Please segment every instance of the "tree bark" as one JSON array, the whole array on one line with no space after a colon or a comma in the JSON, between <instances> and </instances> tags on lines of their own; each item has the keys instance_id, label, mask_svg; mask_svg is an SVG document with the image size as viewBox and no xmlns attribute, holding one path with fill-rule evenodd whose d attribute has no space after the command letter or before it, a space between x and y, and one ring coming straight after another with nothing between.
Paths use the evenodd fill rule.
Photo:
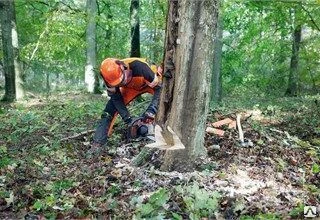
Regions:
<instances>
[{"instance_id":1,"label":"tree bark","mask_svg":"<svg viewBox=\"0 0 320 220\"><path fill-rule=\"evenodd\" d=\"M15 12L14 1L1 1L0 6L2 39L3 53L3 66L5 78L5 92L4 96L2 100L11 102L17 99L22 99L24 96L23 83L22 78L22 74L19 57L18 36Z\"/></svg>"},{"instance_id":2,"label":"tree bark","mask_svg":"<svg viewBox=\"0 0 320 220\"><path fill-rule=\"evenodd\" d=\"M87 0L87 22L88 22L86 31L87 53L86 52L87 60L85 70L85 81L88 93L98 93L99 91L99 85L98 76L95 70L97 61L96 60L96 21L97 7L96 0Z\"/></svg>"},{"instance_id":3,"label":"tree bark","mask_svg":"<svg viewBox=\"0 0 320 220\"><path fill-rule=\"evenodd\" d=\"M183 150L167 151L162 169L169 170L190 171L199 160L206 156L206 151L204 147L204 140L206 120L209 104L210 85L212 72L213 48L213 41L216 29L217 15L217 0L180 1L172 0L169 3L169 9L167 21L166 40L166 45L163 87L157 119L159 124L164 128L169 125L180 138L186 148Z\"/></svg>"},{"instance_id":4,"label":"tree bark","mask_svg":"<svg viewBox=\"0 0 320 220\"><path fill-rule=\"evenodd\" d=\"M47 72L45 73L46 77L46 89L47 95L50 95L51 88L50 83L50 74Z\"/></svg>"},{"instance_id":5,"label":"tree bark","mask_svg":"<svg viewBox=\"0 0 320 220\"><path fill-rule=\"evenodd\" d=\"M298 66L299 62L299 52L301 40L302 30L302 28L300 24L296 24L297 22L297 18L293 18L295 19L294 26L295 26L293 31L292 38L292 53L290 65L290 69L288 83L287 92L286 90L286 95L292 96L296 96L297 94L298 75L299 70ZM295 16L297 16L295 12Z\"/></svg>"},{"instance_id":6,"label":"tree bark","mask_svg":"<svg viewBox=\"0 0 320 220\"><path fill-rule=\"evenodd\" d=\"M139 57L141 56L140 51L140 31L139 12L139 0L131 0L130 12L131 18L131 49L130 56L133 57Z\"/></svg>"},{"instance_id":7,"label":"tree bark","mask_svg":"<svg viewBox=\"0 0 320 220\"><path fill-rule=\"evenodd\" d=\"M107 51L108 51L108 50L111 45L112 29L113 28L109 27L108 28L105 33L105 47ZM108 0L105 4L106 10L107 18L110 22L113 18L113 16L111 10L111 4Z\"/></svg>"},{"instance_id":8,"label":"tree bark","mask_svg":"<svg viewBox=\"0 0 320 220\"><path fill-rule=\"evenodd\" d=\"M213 105L215 101L216 102L221 102L222 96L222 85L221 66L222 56L223 36L223 21L221 13L219 13L218 16L217 28L215 41L214 44L214 49L213 70L213 75L212 79L211 84L213 87L211 90L211 105ZM221 8L221 7L222 6L218 7Z\"/></svg>"}]
</instances>

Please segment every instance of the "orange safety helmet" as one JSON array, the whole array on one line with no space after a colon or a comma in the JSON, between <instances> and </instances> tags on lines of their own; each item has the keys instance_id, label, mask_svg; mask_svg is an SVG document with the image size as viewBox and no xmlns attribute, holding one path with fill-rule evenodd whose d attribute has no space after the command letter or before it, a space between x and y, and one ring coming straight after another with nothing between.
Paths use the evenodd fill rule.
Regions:
<instances>
[{"instance_id":1,"label":"orange safety helmet","mask_svg":"<svg viewBox=\"0 0 320 220\"><path fill-rule=\"evenodd\" d=\"M119 85L122 81L124 76L122 71L120 65L117 64L117 59L111 58L107 58L101 63L100 70L101 75L105 81L106 82L111 86L115 86Z\"/></svg>"}]
</instances>

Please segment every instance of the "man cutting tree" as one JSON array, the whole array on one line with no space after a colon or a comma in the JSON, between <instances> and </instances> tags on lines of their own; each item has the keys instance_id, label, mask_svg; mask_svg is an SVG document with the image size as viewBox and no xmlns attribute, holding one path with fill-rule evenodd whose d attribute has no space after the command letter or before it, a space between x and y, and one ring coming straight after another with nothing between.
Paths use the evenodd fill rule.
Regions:
<instances>
[{"instance_id":1,"label":"man cutting tree","mask_svg":"<svg viewBox=\"0 0 320 220\"><path fill-rule=\"evenodd\" d=\"M106 58L101 64L100 69L100 73L107 87L107 91L110 98L102 114L94 135L92 147L90 149L88 153L95 156L100 153L104 144L106 144L109 135L111 135L113 124L118 113L127 125L129 125L133 122L133 120L126 106L128 104L137 97L142 94L147 93L153 94L151 102L146 110L142 115L141 120L146 121L153 121L157 112L161 88L161 77L162 69L151 66L143 59L137 58L129 58L120 60L112 58Z\"/></svg>"}]
</instances>

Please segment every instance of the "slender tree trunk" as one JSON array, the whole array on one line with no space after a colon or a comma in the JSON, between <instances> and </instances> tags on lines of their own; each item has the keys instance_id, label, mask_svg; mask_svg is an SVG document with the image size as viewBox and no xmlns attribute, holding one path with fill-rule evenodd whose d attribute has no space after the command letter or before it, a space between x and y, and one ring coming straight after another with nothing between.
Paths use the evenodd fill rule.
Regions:
<instances>
[{"instance_id":1,"label":"slender tree trunk","mask_svg":"<svg viewBox=\"0 0 320 220\"><path fill-rule=\"evenodd\" d=\"M164 128L169 125L180 138L186 149L166 152L164 164L162 168L166 170L171 170L188 171L193 169L195 164L207 155L204 146L204 140L206 120L209 107L210 86L213 64L212 66L213 54L213 41L216 29L217 15L217 9L218 5L216 0L180 1L169 1L169 12L167 20L166 43L164 78L158 117L158 123Z\"/></svg>"},{"instance_id":2,"label":"slender tree trunk","mask_svg":"<svg viewBox=\"0 0 320 220\"><path fill-rule=\"evenodd\" d=\"M278 65L277 73L279 76L283 75L283 65L286 59L285 50L286 52L286 36L287 38L286 24L285 20L282 20L280 26L280 33L281 31L280 40L280 52L278 59Z\"/></svg>"},{"instance_id":3,"label":"slender tree trunk","mask_svg":"<svg viewBox=\"0 0 320 220\"><path fill-rule=\"evenodd\" d=\"M21 75L21 68L19 60L18 34L16 24L15 10L14 5L14 1L1 1L0 3L2 40L4 63L3 61L4 66L5 84L5 94L3 98L4 101L13 101L16 99L20 99L24 96L22 76Z\"/></svg>"},{"instance_id":4,"label":"slender tree trunk","mask_svg":"<svg viewBox=\"0 0 320 220\"><path fill-rule=\"evenodd\" d=\"M299 55L299 51L301 40L301 36L302 30L300 25L296 27L294 31L293 36L292 53L290 65L290 70L288 82L288 87L286 93L286 95L295 96L297 95L298 74Z\"/></svg>"},{"instance_id":5,"label":"slender tree trunk","mask_svg":"<svg viewBox=\"0 0 320 220\"><path fill-rule=\"evenodd\" d=\"M50 75L47 71L45 75L46 75L46 87L47 95L49 95L51 90L50 81Z\"/></svg>"},{"instance_id":6,"label":"slender tree trunk","mask_svg":"<svg viewBox=\"0 0 320 220\"><path fill-rule=\"evenodd\" d=\"M299 70L298 66L299 62L299 50L301 41L302 29L301 25L299 23L298 25L297 17L298 9L295 9L293 13L293 24L292 43L292 53L290 65L290 69L288 82L288 86L286 91L286 95L292 96L296 96L297 94L297 90L298 78Z\"/></svg>"},{"instance_id":7,"label":"slender tree trunk","mask_svg":"<svg viewBox=\"0 0 320 220\"><path fill-rule=\"evenodd\" d=\"M131 0L130 12L131 18L131 49L130 56L133 57L139 57L141 56L140 51L140 31L139 12L139 0Z\"/></svg>"},{"instance_id":8,"label":"slender tree trunk","mask_svg":"<svg viewBox=\"0 0 320 220\"><path fill-rule=\"evenodd\" d=\"M277 64L275 70L271 76L270 80L268 84L268 91L270 94L275 92L275 91L279 92L279 88L284 88L284 90L286 86L285 77L286 79L286 74L284 74L286 71L288 67L286 61L287 58L286 53L287 49L286 42L287 32L286 28L287 24L286 25L286 20L282 19L280 24L278 28L280 28L280 39L278 42L280 45L280 52L278 56L276 57L277 61Z\"/></svg>"},{"instance_id":9,"label":"slender tree trunk","mask_svg":"<svg viewBox=\"0 0 320 220\"><path fill-rule=\"evenodd\" d=\"M221 13L220 12L218 16L217 29L216 36L214 44L214 49L213 70L213 75L212 79L211 84L213 87L211 90L211 106L215 102L220 102L222 98L222 85L221 66L222 56L223 36L223 21ZM218 7L221 8L221 7L222 6Z\"/></svg>"},{"instance_id":10,"label":"slender tree trunk","mask_svg":"<svg viewBox=\"0 0 320 220\"><path fill-rule=\"evenodd\" d=\"M16 99L19 100L23 99L25 95L24 84L24 79L25 77L23 76L22 65L20 61L19 50L18 37L18 33L16 23L13 24L12 37L14 53L14 59L15 75L16 95ZM13 6L14 12L14 21L16 21L15 14L15 10Z\"/></svg>"},{"instance_id":11,"label":"slender tree trunk","mask_svg":"<svg viewBox=\"0 0 320 220\"><path fill-rule=\"evenodd\" d=\"M55 89L58 89L60 84L60 76L59 72L56 72L55 76L56 75L55 85Z\"/></svg>"},{"instance_id":12,"label":"slender tree trunk","mask_svg":"<svg viewBox=\"0 0 320 220\"><path fill-rule=\"evenodd\" d=\"M315 95L316 94L318 93L316 84L316 80L314 75L310 67L307 67L307 69L309 73L310 77L312 81L312 91Z\"/></svg>"},{"instance_id":13,"label":"slender tree trunk","mask_svg":"<svg viewBox=\"0 0 320 220\"><path fill-rule=\"evenodd\" d=\"M153 42L152 46L151 47L151 51L152 49L151 54L152 54L150 58L148 58L154 61L156 60L156 51L157 47L156 43L157 31L158 28L157 23L157 19L155 17L155 11L157 6L154 7L152 7L152 18L154 25L154 29L153 27L152 34L151 33L150 37ZM151 0L151 4L154 5L156 5L156 1L155 3L154 0Z\"/></svg>"},{"instance_id":14,"label":"slender tree trunk","mask_svg":"<svg viewBox=\"0 0 320 220\"><path fill-rule=\"evenodd\" d=\"M107 50L108 50L111 44L112 31L111 27L108 27L108 28L105 33L105 46ZM112 15L111 8L111 4L109 1L105 3L107 5L104 7L108 8L106 9L107 13L107 17L109 21L111 21L113 17Z\"/></svg>"},{"instance_id":15,"label":"slender tree trunk","mask_svg":"<svg viewBox=\"0 0 320 220\"><path fill-rule=\"evenodd\" d=\"M87 87L87 91L90 93L98 93L99 91L99 85L98 76L95 70L96 68L96 19L97 7L96 0L87 0L87 20L88 20L86 36L87 47L87 60L85 70L85 82Z\"/></svg>"}]
</instances>

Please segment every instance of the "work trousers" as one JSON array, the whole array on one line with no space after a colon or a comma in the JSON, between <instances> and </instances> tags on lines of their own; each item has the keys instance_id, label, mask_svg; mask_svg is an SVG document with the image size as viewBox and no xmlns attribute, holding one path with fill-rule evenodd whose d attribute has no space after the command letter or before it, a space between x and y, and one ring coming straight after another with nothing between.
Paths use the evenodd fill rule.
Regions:
<instances>
[{"instance_id":1,"label":"work trousers","mask_svg":"<svg viewBox=\"0 0 320 220\"><path fill-rule=\"evenodd\" d=\"M93 138L94 142L104 145L107 141L108 137L108 132L110 128L111 122L117 111L117 110L112 101L110 99L107 103L105 108L98 123L95 133Z\"/></svg>"}]
</instances>

